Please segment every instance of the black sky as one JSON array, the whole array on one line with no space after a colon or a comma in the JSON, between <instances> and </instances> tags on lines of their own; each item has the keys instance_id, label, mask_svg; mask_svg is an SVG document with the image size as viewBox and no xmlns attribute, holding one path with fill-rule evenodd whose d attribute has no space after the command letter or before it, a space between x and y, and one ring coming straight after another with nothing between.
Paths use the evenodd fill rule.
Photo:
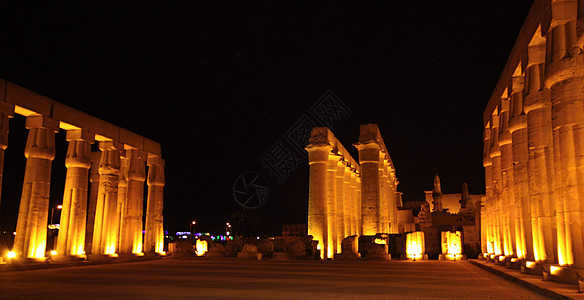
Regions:
<instances>
[{"instance_id":1,"label":"black sky","mask_svg":"<svg viewBox=\"0 0 584 300\"><path fill-rule=\"evenodd\" d=\"M165 227L168 231L187 230L191 220L198 220L198 231L219 230L232 214L241 210L232 197L232 183L244 171L268 171L260 166L259 157L293 125L326 90L332 90L352 111L351 117L335 123L333 132L357 158L353 144L358 138L359 123L378 123L396 168L405 201L422 200L424 190L430 189L435 171L440 173L444 192L457 193L465 180L473 193L484 193L484 178L482 166L482 114L532 2L525 0L497 0L493 1L416 1L287 3L221 3L191 2L187 5L162 1L156 5L140 3L68 2L42 2L27 6L3 2L0 7L0 77L159 142L166 160ZM303 163L283 184L273 182L271 198L258 212L274 232L279 231L282 223L306 223L308 191L308 167ZM5 230L15 227L25 162L23 152L26 134L22 117L11 120L11 130L0 210L0 225ZM60 204L64 182L63 160L66 144L60 132L53 174L51 205Z\"/></svg>"}]
</instances>

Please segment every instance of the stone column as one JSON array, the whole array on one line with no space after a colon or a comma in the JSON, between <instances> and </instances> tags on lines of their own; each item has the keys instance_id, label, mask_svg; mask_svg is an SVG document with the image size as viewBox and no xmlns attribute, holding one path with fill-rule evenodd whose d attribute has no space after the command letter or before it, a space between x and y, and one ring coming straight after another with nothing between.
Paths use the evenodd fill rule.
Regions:
<instances>
[{"instance_id":1,"label":"stone column","mask_svg":"<svg viewBox=\"0 0 584 300\"><path fill-rule=\"evenodd\" d=\"M528 159L528 144L527 117L524 112L523 105L524 78L518 68L518 72L512 77L511 88L511 118L509 124L509 130L512 136L513 166L513 172L514 180L513 191L516 210L514 216L515 220L516 252L518 258L533 260L533 247L531 235L531 212L529 201L529 185L527 169Z\"/></svg>"},{"instance_id":2,"label":"stone column","mask_svg":"<svg viewBox=\"0 0 584 300\"><path fill-rule=\"evenodd\" d=\"M332 146L323 143L321 144L309 144L306 149L308 152L308 157L310 170L309 181L309 194L308 217L308 235L313 236L313 239L319 242L318 246L321 252L321 258L325 258L328 243L327 202L327 183L326 185L328 156L332 150Z\"/></svg>"},{"instance_id":3,"label":"stone column","mask_svg":"<svg viewBox=\"0 0 584 300\"><path fill-rule=\"evenodd\" d=\"M343 204L344 214L344 230L343 235L345 237L353 235L352 230L353 199L351 195L351 168L349 167L349 163L345 164L347 165L343 165L344 170L343 187L343 200L344 206Z\"/></svg>"},{"instance_id":4,"label":"stone column","mask_svg":"<svg viewBox=\"0 0 584 300\"><path fill-rule=\"evenodd\" d=\"M363 208L362 199L362 188L361 171L360 171L356 178L356 199L355 197L357 207L356 216L357 221L356 224L357 235L360 236L364 235L363 231L362 206Z\"/></svg>"},{"instance_id":5,"label":"stone column","mask_svg":"<svg viewBox=\"0 0 584 300\"><path fill-rule=\"evenodd\" d=\"M89 178L90 184L88 207L87 218L86 222L85 245L85 250L86 254L91 254L92 250L93 239L93 235L95 222L95 214L96 210L99 187L99 167L101 156L101 152L96 151L90 153L91 165Z\"/></svg>"},{"instance_id":6,"label":"stone column","mask_svg":"<svg viewBox=\"0 0 584 300\"><path fill-rule=\"evenodd\" d=\"M22 193L13 250L20 256L27 258L44 258L46 249L47 225L51 171L51 164L55 154L55 138L54 133L59 131L59 123L44 116L38 115L32 115L26 118L26 128L29 129L29 133L25 150L25 155L27 159Z\"/></svg>"},{"instance_id":7,"label":"stone column","mask_svg":"<svg viewBox=\"0 0 584 300\"><path fill-rule=\"evenodd\" d=\"M142 253L142 230L143 202L144 182L146 178L145 173L145 169L146 153L138 150L127 150L127 156L129 159L127 194L127 201L124 210L122 222L122 247L119 253Z\"/></svg>"},{"instance_id":8,"label":"stone column","mask_svg":"<svg viewBox=\"0 0 584 300\"><path fill-rule=\"evenodd\" d=\"M492 161L490 156L491 142L491 128L492 120L490 120L488 124L485 126L483 139L484 143L483 158L483 164L485 171L485 195L483 203L484 209L482 210L481 227L482 248L483 253L494 254L494 236L492 216L493 202L494 202L493 195Z\"/></svg>"},{"instance_id":9,"label":"stone column","mask_svg":"<svg viewBox=\"0 0 584 300\"><path fill-rule=\"evenodd\" d=\"M584 268L584 243L583 234L584 216L583 211L584 193L584 56L581 49L577 44L576 24L578 8L578 1L552 1L551 5L552 19L546 40L547 46L545 76L545 85L550 89L552 104L552 121L556 175L556 213L558 248L558 263L562 266L569 266L577 268Z\"/></svg>"},{"instance_id":10,"label":"stone column","mask_svg":"<svg viewBox=\"0 0 584 300\"><path fill-rule=\"evenodd\" d=\"M100 161L99 170L100 178L98 196L97 200L95 218L92 248L92 255L110 255L116 253L117 235L117 226L118 222L117 217L118 187L120 167L121 167L120 156L121 145L110 141L99 141L99 147L102 152Z\"/></svg>"},{"instance_id":11,"label":"stone column","mask_svg":"<svg viewBox=\"0 0 584 300\"><path fill-rule=\"evenodd\" d=\"M125 231L124 222L128 199L128 179L129 159L129 155L128 150L124 150L120 158L120 170L118 186L118 195L117 208L116 212L119 225L118 227L116 240L117 242L116 248L120 254L127 254L131 253L131 250L128 250L127 246L129 242L123 232Z\"/></svg>"},{"instance_id":12,"label":"stone column","mask_svg":"<svg viewBox=\"0 0 584 300\"><path fill-rule=\"evenodd\" d=\"M336 181L335 185L336 191L336 208L337 216L334 222L336 226L336 253L341 253L341 243L345 236L345 221L346 217L345 213L344 194L344 175L345 167L343 157L337 155Z\"/></svg>"},{"instance_id":13,"label":"stone column","mask_svg":"<svg viewBox=\"0 0 584 300\"><path fill-rule=\"evenodd\" d=\"M358 214L360 214L360 207L357 200L357 193L356 186L357 174L355 169L351 169L350 176L350 190L351 204L350 208L351 212L351 230L350 235L357 235L358 233L357 228L361 226L358 225Z\"/></svg>"},{"instance_id":14,"label":"stone column","mask_svg":"<svg viewBox=\"0 0 584 300\"><path fill-rule=\"evenodd\" d=\"M164 160L158 157L152 156L154 157L148 157L147 163L149 167L147 180L148 190L146 225L146 230L144 246L144 253L163 253L164 242L163 217L163 188L165 184L164 165Z\"/></svg>"},{"instance_id":15,"label":"stone column","mask_svg":"<svg viewBox=\"0 0 584 300\"><path fill-rule=\"evenodd\" d=\"M338 214L337 213L336 181L336 177L337 163L338 159L334 154L329 154L327 164L326 186L327 190L327 226L328 230L327 234L329 242L326 249L325 248L327 258L333 258L337 250L337 245L338 239L337 232L338 228L337 221Z\"/></svg>"},{"instance_id":16,"label":"stone column","mask_svg":"<svg viewBox=\"0 0 584 300\"><path fill-rule=\"evenodd\" d=\"M502 99L501 102L499 137L499 144L501 151L501 170L502 188L500 202L500 211L503 215L504 220L502 225L504 241L503 242L503 248L505 256L510 256L515 254L515 234L514 217L516 214L516 210L513 191L514 182L513 175L513 163L512 140L508 127L509 119L509 99Z\"/></svg>"},{"instance_id":17,"label":"stone column","mask_svg":"<svg viewBox=\"0 0 584 300\"><path fill-rule=\"evenodd\" d=\"M3 178L4 164L4 155L8 145L9 122L9 118L12 118L14 114L14 105L9 104L4 101L0 95L0 197L1 195ZM5 81L0 82L0 89L5 89L2 85Z\"/></svg>"},{"instance_id":18,"label":"stone column","mask_svg":"<svg viewBox=\"0 0 584 300\"><path fill-rule=\"evenodd\" d=\"M528 162L529 194L529 200L531 215L531 221L533 252L533 260L540 262L554 262L555 230L551 227L555 227L555 204L553 192L554 163L551 103L551 97L549 89L545 88L544 81L544 66L546 51L545 39L541 37L538 30L528 48L528 55L529 59L526 71L526 94L524 109L527 116L527 127L529 155Z\"/></svg>"},{"instance_id":19,"label":"stone column","mask_svg":"<svg viewBox=\"0 0 584 300\"><path fill-rule=\"evenodd\" d=\"M381 193L379 183L379 162L380 148L378 144L374 142L364 143L359 142L356 146L359 151L359 161L361 165L361 231L362 235L374 235L380 231L379 224L379 205Z\"/></svg>"},{"instance_id":20,"label":"stone column","mask_svg":"<svg viewBox=\"0 0 584 300\"><path fill-rule=\"evenodd\" d=\"M387 164L383 158L379 164L379 194L380 192L379 204L378 231L384 233L389 233L389 208L390 208L388 196L388 183Z\"/></svg>"},{"instance_id":21,"label":"stone column","mask_svg":"<svg viewBox=\"0 0 584 300\"><path fill-rule=\"evenodd\" d=\"M84 248L85 238L85 227L87 207L87 201L89 169L91 165L90 154L90 143L94 143L94 135L86 131L80 130L69 130L66 134L66 138L69 144L65 163L67 170L61 215L60 228L58 233L57 248L57 253L64 256L73 255L81 255L85 254Z\"/></svg>"},{"instance_id":22,"label":"stone column","mask_svg":"<svg viewBox=\"0 0 584 300\"><path fill-rule=\"evenodd\" d=\"M492 207L493 223L493 253L498 255L503 254L503 222L504 218L501 206L502 177L501 166L501 152L498 139L499 125L499 117L498 112L492 117L493 123L491 131L493 135L491 141L491 148L489 152L492 164L491 171L492 171L493 203Z\"/></svg>"}]
</instances>

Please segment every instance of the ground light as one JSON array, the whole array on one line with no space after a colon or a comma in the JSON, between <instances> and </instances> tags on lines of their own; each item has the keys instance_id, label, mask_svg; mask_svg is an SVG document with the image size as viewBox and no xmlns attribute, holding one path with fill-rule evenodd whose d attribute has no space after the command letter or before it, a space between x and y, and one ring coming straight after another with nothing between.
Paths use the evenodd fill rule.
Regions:
<instances>
[{"instance_id":1,"label":"ground light","mask_svg":"<svg viewBox=\"0 0 584 300\"><path fill-rule=\"evenodd\" d=\"M6 253L8 254L6 255L8 259L12 259L16 257L16 253L14 251L10 251Z\"/></svg>"}]
</instances>

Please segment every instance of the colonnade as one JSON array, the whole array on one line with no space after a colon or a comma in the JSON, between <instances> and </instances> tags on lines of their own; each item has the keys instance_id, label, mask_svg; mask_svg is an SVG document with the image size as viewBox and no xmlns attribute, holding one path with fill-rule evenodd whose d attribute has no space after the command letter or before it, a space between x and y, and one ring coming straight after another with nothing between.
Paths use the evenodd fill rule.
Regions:
<instances>
[{"instance_id":1,"label":"colonnade","mask_svg":"<svg viewBox=\"0 0 584 300\"><path fill-rule=\"evenodd\" d=\"M377 124L361 124L360 129L359 141L353 145L359 150L359 162L361 165L362 189L362 231L364 235L374 235L377 233L398 233L397 206L397 188L398 182L393 164L379 130Z\"/></svg>"},{"instance_id":2,"label":"colonnade","mask_svg":"<svg viewBox=\"0 0 584 300\"><path fill-rule=\"evenodd\" d=\"M378 233L397 233L398 228L397 215L397 182L394 169L376 124L361 125L361 132L359 143L354 144L359 150L361 164L357 163L327 127L318 127L313 129L307 147L310 169L308 223L308 234L318 241L322 258L331 258L337 253L341 253L341 243L344 238L353 235L374 235Z\"/></svg>"},{"instance_id":3,"label":"colonnade","mask_svg":"<svg viewBox=\"0 0 584 300\"><path fill-rule=\"evenodd\" d=\"M318 240L322 258L332 258L335 253L340 253L342 240L348 236L361 234L360 196L361 190L360 166L336 138L327 127L317 127L312 130L310 140L306 148L308 152L310 171L308 220L308 234L313 236L314 240Z\"/></svg>"},{"instance_id":4,"label":"colonnade","mask_svg":"<svg viewBox=\"0 0 584 300\"><path fill-rule=\"evenodd\" d=\"M583 36L576 28L577 21L583 18L577 13L582 10L577 0L566 0L556 1L542 0L535 2L484 114L484 160L486 187L485 207L481 216L483 231L483 252L517 258L542 264L550 264L577 269L584 268L584 74Z\"/></svg>"},{"instance_id":5,"label":"colonnade","mask_svg":"<svg viewBox=\"0 0 584 300\"><path fill-rule=\"evenodd\" d=\"M8 81L0 80L0 178L7 141L9 118L15 114L25 115L28 137L24 154L27 159L14 243L12 251L20 258L44 259L47 240L47 225L52 162L55 156L55 133L65 129L68 148L65 163L67 169L60 224L57 242L57 255L64 258L88 254L101 255L163 253L162 211L164 178L164 161L161 157L160 144L25 89ZM145 230L145 238L142 242L144 185L147 180L148 192ZM91 152L91 144L98 143L100 152Z\"/></svg>"}]
</instances>

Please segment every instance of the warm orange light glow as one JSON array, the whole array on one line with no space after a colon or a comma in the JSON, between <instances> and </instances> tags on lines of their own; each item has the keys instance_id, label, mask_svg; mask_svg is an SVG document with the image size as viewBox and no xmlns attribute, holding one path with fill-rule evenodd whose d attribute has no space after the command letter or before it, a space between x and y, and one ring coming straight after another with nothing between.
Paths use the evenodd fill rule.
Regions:
<instances>
[{"instance_id":1,"label":"warm orange light glow","mask_svg":"<svg viewBox=\"0 0 584 300\"><path fill-rule=\"evenodd\" d=\"M118 258L116 257L120 256L116 253L112 253L114 254L109 254L110 257Z\"/></svg>"},{"instance_id":2,"label":"warm orange light glow","mask_svg":"<svg viewBox=\"0 0 584 300\"><path fill-rule=\"evenodd\" d=\"M550 266L550 274L553 275L558 275L561 271L564 268L557 266Z\"/></svg>"},{"instance_id":3,"label":"warm orange light glow","mask_svg":"<svg viewBox=\"0 0 584 300\"><path fill-rule=\"evenodd\" d=\"M462 252L461 232L459 231L454 232L444 231L442 234L442 253L447 257L456 257L456 255L460 255Z\"/></svg>"},{"instance_id":4,"label":"warm orange light glow","mask_svg":"<svg viewBox=\"0 0 584 300\"><path fill-rule=\"evenodd\" d=\"M518 258L511 258L511 260L510 260L512 263L518 261Z\"/></svg>"},{"instance_id":5,"label":"warm orange light glow","mask_svg":"<svg viewBox=\"0 0 584 300\"><path fill-rule=\"evenodd\" d=\"M530 261L526 261L526 266L527 268L531 268L535 267L536 263L537 262Z\"/></svg>"},{"instance_id":6,"label":"warm orange light glow","mask_svg":"<svg viewBox=\"0 0 584 300\"><path fill-rule=\"evenodd\" d=\"M406 254L409 259L415 259L418 257L422 257L425 252L425 240L424 233L420 231L416 232L408 233L406 237Z\"/></svg>"},{"instance_id":7,"label":"warm orange light glow","mask_svg":"<svg viewBox=\"0 0 584 300\"><path fill-rule=\"evenodd\" d=\"M144 253L142 252L140 252L135 254L138 256L144 256Z\"/></svg>"},{"instance_id":8,"label":"warm orange light glow","mask_svg":"<svg viewBox=\"0 0 584 300\"><path fill-rule=\"evenodd\" d=\"M62 205L58 205L57 208L58 209L62 209Z\"/></svg>"},{"instance_id":9,"label":"warm orange light glow","mask_svg":"<svg viewBox=\"0 0 584 300\"><path fill-rule=\"evenodd\" d=\"M8 259L12 259L16 257L16 253L14 251L10 251L6 253L8 254L6 255Z\"/></svg>"},{"instance_id":10,"label":"warm orange light glow","mask_svg":"<svg viewBox=\"0 0 584 300\"><path fill-rule=\"evenodd\" d=\"M203 256L208 250L208 245L207 241L203 240L197 240L196 243L196 255L199 256Z\"/></svg>"},{"instance_id":11,"label":"warm orange light glow","mask_svg":"<svg viewBox=\"0 0 584 300\"><path fill-rule=\"evenodd\" d=\"M58 254L57 251L53 250L49 252L51 253L50 254L53 256L57 255Z\"/></svg>"},{"instance_id":12,"label":"warm orange light glow","mask_svg":"<svg viewBox=\"0 0 584 300\"><path fill-rule=\"evenodd\" d=\"M386 243L386 241L385 240L380 238L376 238L374 241L375 244L385 245Z\"/></svg>"},{"instance_id":13,"label":"warm orange light glow","mask_svg":"<svg viewBox=\"0 0 584 300\"><path fill-rule=\"evenodd\" d=\"M498 259L500 262L504 261L506 257L502 255L498 257Z\"/></svg>"}]
</instances>

